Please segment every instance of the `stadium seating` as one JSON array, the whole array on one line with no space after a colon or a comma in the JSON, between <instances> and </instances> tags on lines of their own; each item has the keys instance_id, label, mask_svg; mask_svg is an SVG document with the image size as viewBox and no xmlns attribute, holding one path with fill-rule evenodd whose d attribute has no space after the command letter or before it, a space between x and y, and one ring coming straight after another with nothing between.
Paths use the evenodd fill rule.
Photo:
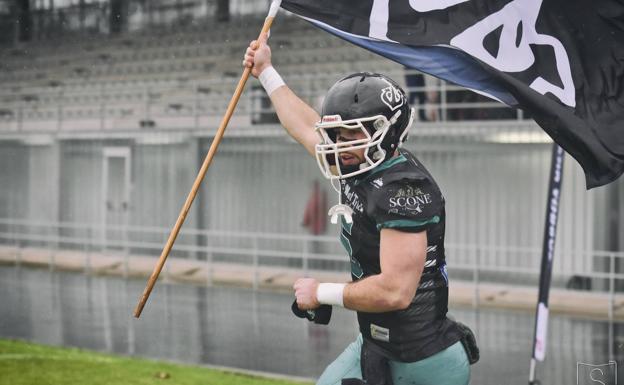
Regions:
<instances>
[{"instance_id":1,"label":"stadium seating","mask_svg":"<svg viewBox=\"0 0 624 385\"><path fill-rule=\"evenodd\" d=\"M105 119L108 111L128 115L128 110L139 121L151 114L170 116L221 115L227 105L241 72L241 59L248 42L255 37L262 24L262 18L255 16L244 16L227 23L208 23L187 25L172 31L163 27L124 34L118 37L101 36L77 37L65 37L58 41L39 41L12 47L0 48L0 81L4 86L0 91L2 106L0 113L0 130L7 129L12 120L35 120L48 119L56 127L62 127L64 121L80 119ZM404 71L401 66L350 45L328 34L319 32L307 23L295 17L283 15L273 27L271 44L276 65L293 90L315 105L328 86L346 73L368 70L389 73L402 84ZM243 98L237 113L251 113L251 98Z\"/></svg>"}]
</instances>

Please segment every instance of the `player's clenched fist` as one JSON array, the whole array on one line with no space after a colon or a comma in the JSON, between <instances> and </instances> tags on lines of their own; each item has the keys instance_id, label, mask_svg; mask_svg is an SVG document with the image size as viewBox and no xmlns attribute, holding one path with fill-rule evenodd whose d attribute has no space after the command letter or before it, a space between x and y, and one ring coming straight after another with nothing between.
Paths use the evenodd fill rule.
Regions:
<instances>
[{"instance_id":1,"label":"player's clenched fist","mask_svg":"<svg viewBox=\"0 0 624 385\"><path fill-rule=\"evenodd\" d=\"M243 62L243 66L253 68L251 73L254 77L258 77L263 70L271 66L271 51L269 46L267 43L267 35L263 33L258 40L253 40L250 44L245 53Z\"/></svg>"},{"instance_id":2,"label":"player's clenched fist","mask_svg":"<svg viewBox=\"0 0 624 385\"><path fill-rule=\"evenodd\" d=\"M295 295L298 307L303 310L308 310L315 309L320 306L317 297L317 290L319 283L316 279L310 278L300 278L294 283L293 288L295 291Z\"/></svg>"}]
</instances>

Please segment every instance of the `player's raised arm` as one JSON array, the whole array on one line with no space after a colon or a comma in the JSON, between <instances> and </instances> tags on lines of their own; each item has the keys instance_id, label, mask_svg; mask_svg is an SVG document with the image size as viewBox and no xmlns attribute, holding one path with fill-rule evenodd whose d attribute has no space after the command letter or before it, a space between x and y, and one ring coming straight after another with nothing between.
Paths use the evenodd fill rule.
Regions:
<instances>
[{"instance_id":1,"label":"player's raised arm","mask_svg":"<svg viewBox=\"0 0 624 385\"><path fill-rule=\"evenodd\" d=\"M319 141L318 135L314 131L314 124L320 120L319 114L294 93L284 82L271 63L271 50L267 43L266 34L257 41L252 41L246 51L243 62L243 66L252 67L252 75L260 80L271 100L280 121L290 135L297 141L303 145L310 154L314 155L314 147Z\"/></svg>"}]
</instances>

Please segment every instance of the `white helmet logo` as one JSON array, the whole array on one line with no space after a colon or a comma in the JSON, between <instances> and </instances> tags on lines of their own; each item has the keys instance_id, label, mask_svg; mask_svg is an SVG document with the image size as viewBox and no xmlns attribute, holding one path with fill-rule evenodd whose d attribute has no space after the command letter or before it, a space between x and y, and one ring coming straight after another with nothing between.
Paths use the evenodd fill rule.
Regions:
<instances>
[{"instance_id":1,"label":"white helmet logo","mask_svg":"<svg viewBox=\"0 0 624 385\"><path fill-rule=\"evenodd\" d=\"M405 102L403 95L398 89L392 86L389 86L382 89L381 94L381 101L385 104L393 111L397 109L402 106Z\"/></svg>"}]
</instances>

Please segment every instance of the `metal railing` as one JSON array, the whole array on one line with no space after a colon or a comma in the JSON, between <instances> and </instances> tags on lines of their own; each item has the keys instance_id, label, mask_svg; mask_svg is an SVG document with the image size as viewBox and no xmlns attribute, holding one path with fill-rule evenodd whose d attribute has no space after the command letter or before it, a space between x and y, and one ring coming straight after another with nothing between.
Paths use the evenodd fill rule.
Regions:
<instances>
[{"instance_id":1,"label":"metal railing","mask_svg":"<svg viewBox=\"0 0 624 385\"><path fill-rule=\"evenodd\" d=\"M184 228L169 258L205 261L209 269L212 263L230 263L246 265L254 271L254 287L258 286L258 270L266 267L296 269L306 274L310 270L349 272L349 261L342 249L337 237L236 231L226 231ZM53 269L55 254L69 251L78 252L84 263L84 271L91 271L93 253L109 253L122 257L125 274L131 258L138 256L158 256L171 229L159 227L127 226L107 226L91 224L41 222L2 218L0 222L0 247L15 248L16 262L21 261L21 253L28 248L40 248L48 251L49 264ZM509 277L523 275L531 279L511 283L536 286L539 269L516 266L503 261L499 264L485 263L482 256L488 253L505 251L532 255L537 260L541 252L538 248L498 247L474 244L456 244L450 243L446 245L451 274L460 279L473 282L477 294L481 283L501 282L510 283ZM593 281L592 290L609 294L609 317L613 317L615 292L623 289L618 287L624 280L624 252L590 251L583 256L593 261L591 271L562 272L553 271L554 281L575 276L586 284ZM588 290L582 286L571 289ZM459 254L463 258L452 258Z\"/></svg>"},{"instance_id":2,"label":"metal railing","mask_svg":"<svg viewBox=\"0 0 624 385\"><path fill-rule=\"evenodd\" d=\"M226 231L185 228L180 234L170 257L205 261L209 263L215 262L238 263L250 265L255 269L264 266L271 266L303 269L304 273L311 269L346 271L349 262L341 252L341 247L336 237L264 233L240 231ZM159 256L171 229L158 227L118 226L107 226L92 224L41 222L13 219L0 219L0 245L15 247L19 249L34 247L50 250L50 262L53 262L54 255L64 250L84 252L85 269L89 270L91 254L95 252L112 253L124 257L124 266L128 266L128 259L138 255ZM18 262L21 256L17 253Z\"/></svg>"}]
</instances>

